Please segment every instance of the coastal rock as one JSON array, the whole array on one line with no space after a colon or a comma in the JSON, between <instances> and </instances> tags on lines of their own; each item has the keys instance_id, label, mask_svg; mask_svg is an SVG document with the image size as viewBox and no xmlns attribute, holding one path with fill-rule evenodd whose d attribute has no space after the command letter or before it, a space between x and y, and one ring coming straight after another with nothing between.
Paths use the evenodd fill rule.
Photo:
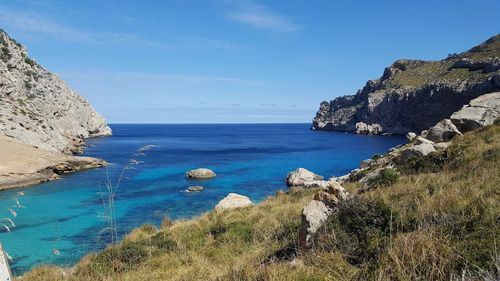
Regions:
<instances>
[{"instance_id":1,"label":"coastal rock","mask_svg":"<svg viewBox=\"0 0 500 281\"><path fill-rule=\"evenodd\" d=\"M22 143L50 151L71 154L81 152L85 143L84 138L110 135L111 131L102 116L96 112L84 98L74 91L58 77L45 69L33 59L28 57L26 48L8 36L4 31L0 29L0 134L13 138Z\"/></svg>"},{"instance_id":2,"label":"coastal rock","mask_svg":"<svg viewBox=\"0 0 500 281\"><path fill-rule=\"evenodd\" d=\"M361 169L365 169L369 167L373 160L371 159L365 159L366 160L362 160L360 163L359 168Z\"/></svg>"},{"instance_id":3,"label":"coastal rock","mask_svg":"<svg viewBox=\"0 0 500 281\"><path fill-rule=\"evenodd\" d=\"M303 168L299 168L294 171L289 173L286 179L287 184L289 187L296 186L304 186L304 182L316 181L320 181L324 179L325 178L321 176L316 174Z\"/></svg>"},{"instance_id":4,"label":"coastal rock","mask_svg":"<svg viewBox=\"0 0 500 281\"><path fill-rule=\"evenodd\" d=\"M298 238L298 242L299 248L304 249L310 248L312 245L312 237L317 231L326 221L333 212L334 211L321 201L316 200L312 200L303 208L301 217L302 219L302 224L299 233Z\"/></svg>"},{"instance_id":5,"label":"coastal rock","mask_svg":"<svg viewBox=\"0 0 500 281\"><path fill-rule=\"evenodd\" d=\"M442 142L451 140L455 135L461 135L461 133L453 123L450 119L444 119L439 122L427 130L422 133L423 137L430 140L434 142Z\"/></svg>"},{"instance_id":6,"label":"coastal rock","mask_svg":"<svg viewBox=\"0 0 500 281\"><path fill-rule=\"evenodd\" d=\"M436 151L435 146L434 148L435 143L419 143L421 144L411 145L406 147L400 151L399 152L399 161L400 163L404 162L413 157L424 156Z\"/></svg>"},{"instance_id":7,"label":"coastal rock","mask_svg":"<svg viewBox=\"0 0 500 281\"><path fill-rule=\"evenodd\" d=\"M302 223L299 231L297 243L300 249L305 250L311 248L313 244L313 236L318 230L337 209L337 205L341 202L349 199L351 197L346 190L338 183L332 181L330 185L316 194L313 200L306 204L302 211L301 216Z\"/></svg>"},{"instance_id":8,"label":"coastal rock","mask_svg":"<svg viewBox=\"0 0 500 281\"><path fill-rule=\"evenodd\" d=\"M412 140L414 139L418 136L416 134L412 132L408 132L406 135L406 138L408 142L414 141Z\"/></svg>"},{"instance_id":9,"label":"coastal rock","mask_svg":"<svg viewBox=\"0 0 500 281\"><path fill-rule=\"evenodd\" d=\"M303 186L305 189L322 188L327 188L330 184L330 182L328 181L320 180L316 180L314 181L305 181L303 185Z\"/></svg>"},{"instance_id":10,"label":"coastal rock","mask_svg":"<svg viewBox=\"0 0 500 281\"><path fill-rule=\"evenodd\" d=\"M206 168L199 168L197 169L191 170L186 173L186 175L188 178L195 179L208 179L216 177L216 173L211 170Z\"/></svg>"},{"instance_id":11,"label":"coastal rock","mask_svg":"<svg viewBox=\"0 0 500 281\"><path fill-rule=\"evenodd\" d=\"M462 132L466 132L480 128L484 126L493 124L500 116L500 92L495 92L493 93L485 94L473 100L467 105L450 116L451 122Z\"/></svg>"},{"instance_id":12,"label":"coastal rock","mask_svg":"<svg viewBox=\"0 0 500 281\"><path fill-rule=\"evenodd\" d=\"M87 169L105 166L107 164L104 160L88 157L78 157L41 149L20 142L14 139L0 135L0 159L2 159L0 166L0 190L17 187L31 185L52 180L58 179L61 174Z\"/></svg>"},{"instance_id":13,"label":"coastal rock","mask_svg":"<svg viewBox=\"0 0 500 281\"><path fill-rule=\"evenodd\" d=\"M191 186L187 188L186 191L187 192L200 192L204 190L205 189L201 186Z\"/></svg>"},{"instance_id":14,"label":"coastal rock","mask_svg":"<svg viewBox=\"0 0 500 281\"><path fill-rule=\"evenodd\" d=\"M498 54L500 54L500 34L468 51L439 61L403 60L398 60L386 69L380 79L368 81L365 86L354 95L339 97L329 102L323 101L313 121L313 127L318 130L327 130L353 132L360 134L405 134L409 132L420 132L451 116L472 100L484 94L500 91L500 71L498 67ZM466 67L461 69L462 77L452 78L455 68ZM451 118L461 133L466 132ZM464 127L470 127L468 122L464 122ZM485 116L484 120L492 118ZM484 58L478 59L479 55Z\"/></svg>"},{"instance_id":15,"label":"coastal rock","mask_svg":"<svg viewBox=\"0 0 500 281\"><path fill-rule=\"evenodd\" d=\"M356 129L356 133L359 134L368 134L366 135L378 134L382 132L382 127L378 124L367 124L363 122L359 122L355 124Z\"/></svg>"},{"instance_id":16,"label":"coastal rock","mask_svg":"<svg viewBox=\"0 0 500 281\"><path fill-rule=\"evenodd\" d=\"M253 204L249 198L245 196L234 193L229 193L225 198L218 202L218 203L215 207L215 211L220 211L230 209L241 208L253 206Z\"/></svg>"}]
</instances>

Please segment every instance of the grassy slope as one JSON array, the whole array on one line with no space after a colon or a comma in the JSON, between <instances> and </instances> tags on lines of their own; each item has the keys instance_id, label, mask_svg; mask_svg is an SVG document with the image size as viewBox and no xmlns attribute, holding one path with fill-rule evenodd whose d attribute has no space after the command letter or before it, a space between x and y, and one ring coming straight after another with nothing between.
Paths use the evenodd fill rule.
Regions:
<instances>
[{"instance_id":1,"label":"grassy slope","mask_svg":"<svg viewBox=\"0 0 500 281\"><path fill-rule=\"evenodd\" d=\"M165 222L159 230L148 224L130 233L121 245L109 248L100 253L87 256L73 268L41 267L30 272L21 280L282 280L449 280L465 274L474 280L498 274L500 260L498 249L500 234L500 124L453 139L453 144L446 153L439 153L413 161L400 169L403 175L394 182L357 196L355 200L340 207L339 213L331 218L316 237L319 242L311 252L298 254L301 262L293 268L287 260L268 258L280 250L294 245L302 208L311 198L314 191L294 191L271 198L254 207L217 213L208 213L196 219L171 223ZM352 182L346 186L352 191L359 187ZM286 258L286 250L277 254Z\"/></svg>"},{"instance_id":2,"label":"grassy slope","mask_svg":"<svg viewBox=\"0 0 500 281\"><path fill-rule=\"evenodd\" d=\"M430 84L440 84L444 83L449 84L457 84L466 82L475 83L479 83L484 81L493 76L497 72L484 73L480 70L470 70L466 68L453 68L454 63L462 59L470 59L476 61L489 61L495 58L500 58L500 35L496 35L485 42L475 47L470 50L457 55L451 56L447 59L436 61L424 61L404 60L396 61L392 66L404 70L390 78L389 80L383 81L384 85L383 89L398 88L405 87L403 88L417 89Z\"/></svg>"}]
</instances>

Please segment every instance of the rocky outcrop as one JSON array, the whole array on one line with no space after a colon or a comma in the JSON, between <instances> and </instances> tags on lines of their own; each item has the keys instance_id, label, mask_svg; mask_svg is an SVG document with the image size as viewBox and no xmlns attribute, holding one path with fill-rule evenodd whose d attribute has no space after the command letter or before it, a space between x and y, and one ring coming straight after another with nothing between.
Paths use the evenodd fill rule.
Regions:
<instances>
[{"instance_id":1,"label":"rocky outcrop","mask_svg":"<svg viewBox=\"0 0 500 281\"><path fill-rule=\"evenodd\" d=\"M453 123L450 119L443 119L435 125L427 130L422 131L422 136L427 139L434 142L439 142L448 141L452 139L455 135L461 135L461 133Z\"/></svg>"},{"instance_id":2,"label":"rocky outcrop","mask_svg":"<svg viewBox=\"0 0 500 281\"><path fill-rule=\"evenodd\" d=\"M323 101L313 121L313 129L354 132L360 134L404 134L410 132L419 132L432 126L459 110L472 100L484 94L499 91L500 87L500 71L499 67L500 55L500 35L498 35L462 54L451 56L446 59L438 61L398 60L386 69L380 79L368 81L363 89L359 90L356 95L340 97L329 102Z\"/></svg>"},{"instance_id":3,"label":"rocky outcrop","mask_svg":"<svg viewBox=\"0 0 500 281\"><path fill-rule=\"evenodd\" d=\"M298 243L299 249L303 250L311 248L314 242L313 239L314 235L327 220L333 214L337 211L338 204L343 201L347 200L351 197L346 190L338 183L330 180L330 184L325 188L319 191L311 201L303 208L301 216L302 222L299 231L297 245Z\"/></svg>"},{"instance_id":4,"label":"rocky outcrop","mask_svg":"<svg viewBox=\"0 0 500 281\"><path fill-rule=\"evenodd\" d=\"M451 121L459 131L463 133L480 128L484 126L493 124L496 120L500 118L500 92L496 92L481 96L473 100L467 105L450 116Z\"/></svg>"},{"instance_id":5,"label":"rocky outcrop","mask_svg":"<svg viewBox=\"0 0 500 281\"><path fill-rule=\"evenodd\" d=\"M100 167L107 165L105 161L89 157L80 157L63 154L59 152L55 152L36 148L27 144L23 144L11 138L0 136L0 190L16 187L26 186L43 182L57 179L63 174L85 169Z\"/></svg>"},{"instance_id":6,"label":"rocky outcrop","mask_svg":"<svg viewBox=\"0 0 500 281\"><path fill-rule=\"evenodd\" d=\"M215 207L216 212L217 211L221 211L231 209L248 207L253 206L253 204L251 200L246 196L241 195L234 193L229 193L225 198L218 202L218 203Z\"/></svg>"},{"instance_id":7,"label":"rocky outcrop","mask_svg":"<svg viewBox=\"0 0 500 281\"><path fill-rule=\"evenodd\" d=\"M0 30L0 134L13 138L20 142L50 151L70 154L82 151L84 144L84 138L110 135L111 131L102 116L96 112L84 98L74 91L58 77L45 69L33 59L28 56L26 48L8 36L4 31Z\"/></svg>"},{"instance_id":8,"label":"rocky outcrop","mask_svg":"<svg viewBox=\"0 0 500 281\"><path fill-rule=\"evenodd\" d=\"M188 178L195 179L210 179L216 177L216 173L211 170L206 168L199 168L197 169L191 170L186 173L186 175Z\"/></svg>"},{"instance_id":9,"label":"rocky outcrop","mask_svg":"<svg viewBox=\"0 0 500 281\"><path fill-rule=\"evenodd\" d=\"M317 175L310 171L306 169L302 168L299 168L294 171L289 173L286 179L286 182L289 187L296 186L304 186L306 181L307 182L320 181L324 179L324 177ZM314 185L312 182L310 186Z\"/></svg>"}]
</instances>

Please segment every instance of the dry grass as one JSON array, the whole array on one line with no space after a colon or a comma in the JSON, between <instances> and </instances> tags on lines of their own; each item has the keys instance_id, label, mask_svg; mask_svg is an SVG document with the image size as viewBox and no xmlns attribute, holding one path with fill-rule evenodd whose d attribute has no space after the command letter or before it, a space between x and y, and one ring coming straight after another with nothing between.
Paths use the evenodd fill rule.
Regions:
<instances>
[{"instance_id":1,"label":"dry grass","mask_svg":"<svg viewBox=\"0 0 500 281\"><path fill-rule=\"evenodd\" d=\"M300 220L301 209L311 198L314 191L295 191L269 199L254 207L217 213L211 212L192 220L172 222L166 220L159 229L146 225L130 233L120 245L111 247L100 253L87 256L73 268L64 270L54 267L42 267L29 272L21 280L409 280L463 280L494 280L499 277L499 263L498 242L500 238L500 126L496 125L456 138L448 153L452 156L447 158L438 171L428 172L404 172L395 182L358 196L356 205L348 206L328 223L317 239L324 243L310 252L296 253L299 262L291 266L290 261L294 256L293 249ZM345 186L352 192L358 187L352 183Z\"/></svg>"}]
</instances>

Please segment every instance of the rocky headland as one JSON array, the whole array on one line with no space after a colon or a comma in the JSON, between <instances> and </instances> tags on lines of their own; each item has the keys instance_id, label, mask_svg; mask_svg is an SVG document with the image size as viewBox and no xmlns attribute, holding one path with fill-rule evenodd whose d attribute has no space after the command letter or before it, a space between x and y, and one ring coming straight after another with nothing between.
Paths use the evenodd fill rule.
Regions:
<instances>
[{"instance_id":1,"label":"rocky headland","mask_svg":"<svg viewBox=\"0 0 500 281\"><path fill-rule=\"evenodd\" d=\"M474 99L484 94L500 91L500 35L497 35L463 53L450 55L445 59L438 61L406 60L398 60L384 70L382 77L378 79L368 81L365 86L354 95L339 97L329 102L323 101L313 121L313 129L351 132L361 134L405 134L409 132L419 132L432 126L441 120L447 118Z\"/></svg>"},{"instance_id":2,"label":"rocky headland","mask_svg":"<svg viewBox=\"0 0 500 281\"><path fill-rule=\"evenodd\" d=\"M55 174L104 165L105 161L84 157L76 157L72 155L83 151L85 144L85 138L111 135L111 130L101 115L95 111L89 103L54 74L45 69L33 59L28 56L26 48L0 29L0 152L2 156L2 162L0 168L0 188L6 188L27 185L56 178Z\"/></svg>"}]
</instances>

